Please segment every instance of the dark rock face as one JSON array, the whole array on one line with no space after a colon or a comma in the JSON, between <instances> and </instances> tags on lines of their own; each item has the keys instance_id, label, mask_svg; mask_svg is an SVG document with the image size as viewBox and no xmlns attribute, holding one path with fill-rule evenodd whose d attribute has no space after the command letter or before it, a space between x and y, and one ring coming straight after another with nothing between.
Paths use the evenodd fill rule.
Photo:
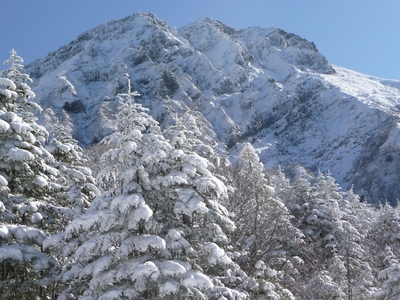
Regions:
<instances>
[{"instance_id":1,"label":"dark rock face","mask_svg":"<svg viewBox=\"0 0 400 300\"><path fill-rule=\"evenodd\" d=\"M313 43L280 29L253 27L239 30L209 18L199 20L178 30L169 28L167 24L152 14L139 13L118 21L112 21L83 33L77 39L29 65L27 69L34 81L32 88L45 112L38 117L44 125L51 127L55 118L74 133L83 145L93 143L114 130L112 121L120 103L127 100L119 94L128 92L128 75L133 89L139 91L142 97L134 100L143 104L164 127L187 111L194 116L207 141L226 151L243 141L249 141L257 148L266 167L301 165L312 171L330 172L345 189L352 187L368 201L395 201L399 194L400 166L399 114L400 100L400 82L377 79L338 67L333 68Z\"/></svg>"},{"instance_id":2,"label":"dark rock face","mask_svg":"<svg viewBox=\"0 0 400 300\"><path fill-rule=\"evenodd\" d=\"M63 109L69 113L75 114L84 113L86 112L86 110L81 100L76 100L72 102L66 102L63 107Z\"/></svg>"}]
</instances>

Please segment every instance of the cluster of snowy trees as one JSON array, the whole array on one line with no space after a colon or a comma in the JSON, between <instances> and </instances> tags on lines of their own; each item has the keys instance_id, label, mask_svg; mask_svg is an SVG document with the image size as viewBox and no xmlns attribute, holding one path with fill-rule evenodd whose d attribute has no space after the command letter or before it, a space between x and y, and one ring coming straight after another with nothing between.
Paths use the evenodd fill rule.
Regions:
<instances>
[{"instance_id":1,"label":"cluster of snowy trees","mask_svg":"<svg viewBox=\"0 0 400 300\"><path fill-rule=\"evenodd\" d=\"M400 295L400 212L389 205L376 209L363 202L351 191L343 192L330 175L312 176L299 166L294 181L289 181L281 170L266 172L251 144L244 144L234 162L219 157L212 147L203 143L194 118L186 114L166 130L161 130L158 124L140 104L122 101L115 122L116 131L103 139L98 147L100 166L95 178L84 157L84 150L58 125L49 132L36 122L35 113L42 108L30 100L35 96L27 83L31 80L23 71L23 60L13 50L10 59L5 62L11 67L1 73L0 85L0 299L272 299L398 299Z\"/></svg>"}]
</instances>

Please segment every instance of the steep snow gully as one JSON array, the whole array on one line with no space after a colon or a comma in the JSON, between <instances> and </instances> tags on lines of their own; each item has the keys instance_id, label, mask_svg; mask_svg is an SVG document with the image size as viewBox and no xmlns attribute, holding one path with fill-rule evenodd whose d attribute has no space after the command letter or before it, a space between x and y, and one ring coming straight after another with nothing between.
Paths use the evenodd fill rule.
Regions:
<instances>
[{"instance_id":1,"label":"steep snow gully","mask_svg":"<svg viewBox=\"0 0 400 300\"><path fill-rule=\"evenodd\" d=\"M178 30L171 28L152 13L138 13L121 20L111 21L81 34L77 39L27 66L27 71L34 80L32 87L43 110L39 120L48 127L60 122L83 144L92 144L113 131L111 121L122 99L117 95L128 90L128 75L134 88L143 96L135 100L149 108L151 113L164 127L187 112L196 117L206 140L225 151L244 141L251 142L258 151L266 167L272 168L280 164L284 169L300 163L313 172L330 172L345 190L354 185L354 190L367 200L374 203L388 201L394 204L400 192L400 157L399 122L400 82L373 77L331 65L312 43L298 36L279 29L254 27L238 30L210 18L200 19Z\"/></svg>"}]
</instances>

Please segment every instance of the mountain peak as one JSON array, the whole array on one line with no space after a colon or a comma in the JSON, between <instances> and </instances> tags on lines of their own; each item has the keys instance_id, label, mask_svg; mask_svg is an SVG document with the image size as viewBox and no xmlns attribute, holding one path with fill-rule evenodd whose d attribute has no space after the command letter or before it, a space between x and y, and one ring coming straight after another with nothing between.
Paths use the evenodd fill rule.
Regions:
<instances>
[{"instance_id":1,"label":"mountain peak","mask_svg":"<svg viewBox=\"0 0 400 300\"><path fill-rule=\"evenodd\" d=\"M56 121L61 123L83 144L91 144L115 130L112 121L123 99L120 95L128 92L128 83L143 96L138 99L165 128L183 114L189 114L195 119L206 141L226 151L243 141L251 142L258 150L265 166L272 167L278 164L285 166L300 164L313 171L330 172L345 189L354 184L355 190L368 198L396 199L400 193L398 173L390 171L390 181L381 180L379 165L390 165L392 170L397 170L397 155L393 150L399 147L397 139L399 118L400 94L396 83L375 79L337 67L337 73L312 42L280 29L255 27L236 29L211 18L200 19L177 30L171 29L168 24L151 13L140 12L121 20L108 22L84 33L70 43L27 66L27 71L34 80L32 87L44 111L39 120L50 129ZM364 187L378 186L380 189ZM383 191L381 196L375 191Z\"/></svg>"},{"instance_id":2,"label":"mountain peak","mask_svg":"<svg viewBox=\"0 0 400 300\"><path fill-rule=\"evenodd\" d=\"M190 27L191 25L195 27L208 26L210 26L214 28L223 34L228 34L226 35L232 36L236 34L238 30L221 22L210 17L206 17L206 18L199 19L196 21L188 25L186 25Z\"/></svg>"},{"instance_id":3,"label":"mountain peak","mask_svg":"<svg viewBox=\"0 0 400 300\"><path fill-rule=\"evenodd\" d=\"M146 36L152 35L154 31L163 31L168 32L171 30L167 23L152 13L139 12L119 20L112 20L96 27L81 34L74 40L68 44L48 54L43 58L30 63L30 67L33 71L32 76L39 79L44 74L60 66L60 64L71 59L80 53L84 53L91 49L93 45L103 43L106 47L111 45L111 43L119 44L122 40L125 47L129 47L128 44L132 41L146 38Z\"/></svg>"},{"instance_id":4,"label":"mountain peak","mask_svg":"<svg viewBox=\"0 0 400 300\"><path fill-rule=\"evenodd\" d=\"M281 29L276 29L276 33L282 36L285 40L288 46L297 47L301 49L307 49L311 50L315 52L319 52L318 51L314 43L302 38L299 36L295 34L291 33L289 33Z\"/></svg>"}]
</instances>

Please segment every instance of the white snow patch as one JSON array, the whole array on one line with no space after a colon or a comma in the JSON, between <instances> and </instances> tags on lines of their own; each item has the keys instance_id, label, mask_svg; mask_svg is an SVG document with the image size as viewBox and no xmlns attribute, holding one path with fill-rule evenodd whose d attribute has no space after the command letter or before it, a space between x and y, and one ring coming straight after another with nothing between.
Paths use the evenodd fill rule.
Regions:
<instances>
[{"instance_id":1,"label":"white snow patch","mask_svg":"<svg viewBox=\"0 0 400 300\"><path fill-rule=\"evenodd\" d=\"M3 238L7 238L9 233L9 231L7 227L8 226L2 225L0 225L0 237Z\"/></svg>"},{"instance_id":2,"label":"white snow patch","mask_svg":"<svg viewBox=\"0 0 400 300\"><path fill-rule=\"evenodd\" d=\"M120 211L124 213L133 208L140 206L138 205L144 202L142 195L138 194L133 194L129 195L125 194L123 194L116 197L112 200L110 205L110 209L116 209L116 208Z\"/></svg>"},{"instance_id":3,"label":"white snow patch","mask_svg":"<svg viewBox=\"0 0 400 300\"><path fill-rule=\"evenodd\" d=\"M192 154L185 156L184 161L198 168L199 167L206 169L207 169L209 163L207 159L201 157L197 154L196 153Z\"/></svg>"},{"instance_id":4,"label":"white snow patch","mask_svg":"<svg viewBox=\"0 0 400 300\"><path fill-rule=\"evenodd\" d=\"M159 263L159 268L161 272L163 275L176 277L176 276L185 274L187 271L187 270L183 265L176 261L164 261Z\"/></svg>"},{"instance_id":5,"label":"white snow patch","mask_svg":"<svg viewBox=\"0 0 400 300\"><path fill-rule=\"evenodd\" d=\"M153 262L149 261L142 264L141 264L135 268L134 272L131 277L133 281L134 281L140 278L141 277L149 277L154 280L155 280L160 276L160 272L156 265Z\"/></svg>"},{"instance_id":6,"label":"white snow patch","mask_svg":"<svg viewBox=\"0 0 400 300\"><path fill-rule=\"evenodd\" d=\"M178 200L175 204L174 208L174 212L177 214L184 214L188 216L192 216L193 213L196 212L200 214L204 214L208 212L208 209L205 204L202 198L196 192L191 189L179 189L178 192Z\"/></svg>"},{"instance_id":7,"label":"white snow patch","mask_svg":"<svg viewBox=\"0 0 400 300\"><path fill-rule=\"evenodd\" d=\"M1 86L11 89L11 90L15 90L17 88L14 82L11 80L7 78L0 78L0 86Z\"/></svg>"},{"instance_id":8,"label":"white snow patch","mask_svg":"<svg viewBox=\"0 0 400 300\"><path fill-rule=\"evenodd\" d=\"M37 212L38 213L34 213L31 217L31 221L32 223L36 223L42 220L43 218L42 214Z\"/></svg>"},{"instance_id":9,"label":"white snow patch","mask_svg":"<svg viewBox=\"0 0 400 300\"><path fill-rule=\"evenodd\" d=\"M0 119L0 132L3 133L7 132L10 128L10 127L9 123L6 122Z\"/></svg>"},{"instance_id":10,"label":"white snow patch","mask_svg":"<svg viewBox=\"0 0 400 300\"><path fill-rule=\"evenodd\" d=\"M8 185L8 181L1 175L0 176L0 186L4 186L4 187Z\"/></svg>"},{"instance_id":11,"label":"white snow patch","mask_svg":"<svg viewBox=\"0 0 400 300\"><path fill-rule=\"evenodd\" d=\"M23 257L22 251L20 249L19 245L8 245L0 248L0 261L4 261L10 259L16 261L22 262L24 260Z\"/></svg>"},{"instance_id":12,"label":"white snow patch","mask_svg":"<svg viewBox=\"0 0 400 300\"><path fill-rule=\"evenodd\" d=\"M127 255L133 251L146 252L150 250L155 251L163 251L166 247L166 242L161 238L157 236L153 235L144 235L140 236L136 236L125 239L117 252L121 255Z\"/></svg>"},{"instance_id":13,"label":"white snow patch","mask_svg":"<svg viewBox=\"0 0 400 300\"><path fill-rule=\"evenodd\" d=\"M48 185L48 181L43 177L39 175L36 175L34 182L36 185L42 188L47 186Z\"/></svg>"},{"instance_id":14,"label":"white snow patch","mask_svg":"<svg viewBox=\"0 0 400 300\"><path fill-rule=\"evenodd\" d=\"M129 217L129 221L128 228L136 228L137 224L142 220L146 221L145 222L149 221L153 214L153 212L148 205L144 204L133 211Z\"/></svg>"},{"instance_id":15,"label":"white snow patch","mask_svg":"<svg viewBox=\"0 0 400 300\"><path fill-rule=\"evenodd\" d=\"M187 276L182 280L182 285L183 285L188 288L192 288L207 289L213 288L214 286L210 278L207 276L203 274L193 271L189 271Z\"/></svg>"},{"instance_id":16,"label":"white snow patch","mask_svg":"<svg viewBox=\"0 0 400 300\"><path fill-rule=\"evenodd\" d=\"M199 178L195 183L199 191L204 192L208 192L213 191L218 197L227 195L227 189L224 183L215 177L209 176L207 177Z\"/></svg>"},{"instance_id":17,"label":"white snow patch","mask_svg":"<svg viewBox=\"0 0 400 300\"><path fill-rule=\"evenodd\" d=\"M35 156L33 154L26 150L15 148L11 148L8 153L8 160L15 161L31 161L35 160Z\"/></svg>"},{"instance_id":18,"label":"white snow patch","mask_svg":"<svg viewBox=\"0 0 400 300\"><path fill-rule=\"evenodd\" d=\"M182 231L177 229L170 229L165 237L165 240L167 244L168 249L176 253L189 253L193 251L193 249L190 244L184 237L184 235Z\"/></svg>"},{"instance_id":19,"label":"white snow patch","mask_svg":"<svg viewBox=\"0 0 400 300\"><path fill-rule=\"evenodd\" d=\"M164 297L168 295L175 294L179 291L179 284L175 281L168 281L166 282L161 284L159 288L159 292L161 297Z\"/></svg>"},{"instance_id":20,"label":"white snow patch","mask_svg":"<svg viewBox=\"0 0 400 300\"><path fill-rule=\"evenodd\" d=\"M203 247L203 251L207 254L208 261L211 265L215 265L219 264L228 265L232 264L232 260L226 255L224 250L217 245L217 244L209 242L210 243L206 243Z\"/></svg>"}]
</instances>

